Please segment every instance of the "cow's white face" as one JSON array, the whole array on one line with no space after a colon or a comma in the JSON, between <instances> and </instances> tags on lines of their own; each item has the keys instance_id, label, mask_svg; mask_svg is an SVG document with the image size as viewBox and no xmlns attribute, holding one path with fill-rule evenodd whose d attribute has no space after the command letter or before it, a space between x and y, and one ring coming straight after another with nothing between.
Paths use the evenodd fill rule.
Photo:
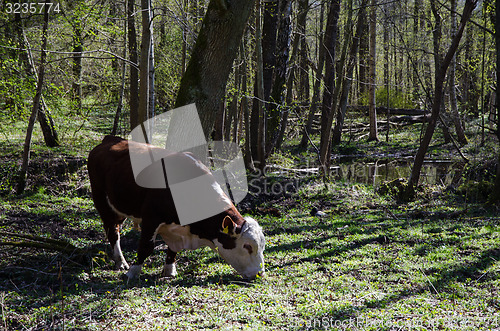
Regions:
<instances>
[{"instance_id":1,"label":"cow's white face","mask_svg":"<svg viewBox=\"0 0 500 331\"><path fill-rule=\"evenodd\" d=\"M246 222L243 225L240 233L235 235L235 248L225 249L217 239L214 242L221 257L228 263L242 276L248 279L252 279L258 275L263 275L265 269L263 252L265 247L265 239L261 228L257 222L252 217L245 217Z\"/></svg>"}]
</instances>

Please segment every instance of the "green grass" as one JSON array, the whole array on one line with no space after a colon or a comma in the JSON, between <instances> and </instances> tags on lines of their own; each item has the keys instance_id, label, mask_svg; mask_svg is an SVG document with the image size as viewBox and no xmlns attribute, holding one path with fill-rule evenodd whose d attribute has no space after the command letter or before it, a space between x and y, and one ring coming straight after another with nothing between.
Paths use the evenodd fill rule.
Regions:
<instances>
[{"instance_id":1,"label":"green grass","mask_svg":"<svg viewBox=\"0 0 500 331\"><path fill-rule=\"evenodd\" d=\"M263 227L266 238L266 276L246 283L219 257L207 248L178 254L178 276L171 279L158 278L164 259L164 245L158 245L137 282L127 283L122 280L123 271L113 270L99 217L91 202L85 159L88 152L109 130L113 112L102 114L102 110L92 110L84 117L55 112L63 146L50 150L45 148L38 127L35 132L27 192L20 196L10 195L24 137L25 123L1 124L6 131L0 138L0 232L13 232L64 240L81 249L90 248L85 256L27 247L0 246L0 330L201 330L317 330L321 329L368 330L484 330L500 328L500 220L497 209L487 208L466 194L455 194L441 186L423 186L414 202L399 204L390 196L380 196L372 186L341 182L324 183L314 178L301 178L298 192L291 196L262 199L259 206L277 208L283 216L277 217L253 215ZM390 143L366 143L362 135L344 136L351 141L334 149L333 154L366 154L367 159L390 157L414 148L418 142L420 125L392 131ZM308 160L316 160L313 147L297 156L293 148L300 136L291 136L284 152L273 156L272 162L287 168L309 165ZM482 155L475 142L463 149L476 164L463 174L465 180L487 168L481 168L482 160L497 154L491 143ZM122 245L126 259L132 263L139 235L127 221L122 232ZM457 157L451 145L435 145L432 157ZM321 219L308 215L314 205L329 215ZM14 240L8 236L0 234L0 242ZM282 183L283 178L275 177L270 182ZM318 145L318 136L312 138Z\"/></svg>"},{"instance_id":2,"label":"green grass","mask_svg":"<svg viewBox=\"0 0 500 331\"><path fill-rule=\"evenodd\" d=\"M251 283L245 282L211 250L205 249L180 254L178 265L179 275L172 279L160 279L156 275L160 272L163 258L161 245L147 264L139 281L130 285L120 279L122 272L112 270L100 230L99 220L88 198L57 198L40 192L23 198L3 198L0 205L3 212L2 222L12 219L12 215L23 215L23 221L52 219L52 227L35 222L25 230L29 233L70 240L79 245L97 245L102 251L83 262L76 262L62 254L33 249L1 248L0 277L0 303L2 314L0 321L6 329L55 329L122 330L139 328L146 329L246 329L250 330L317 329L335 324L350 329L355 322L364 330L389 330L413 323L417 330L426 330L434 326L445 329L492 329L499 326L500 296L500 222L493 212L447 199L424 203L424 198L411 204L398 206L390 198L379 197L368 187L361 185L339 184L328 189L304 190L289 202L292 207L276 205L287 216L258 218L266 235L266 276ZM321 219L308 216L308 206L319 202L329 202L328 217ZM134 242L138 236L129 223L123 231L126 242ZM126 259L132 261L136 252L126 244ZM463 211L450 219L442 216L451 209ZM88 232L94 234L78 243L78 237L85 238ZM13 228L22 229L22 224L14 224ZM415 217L426 211L423 218Z\"/></svg>"}]
</instances>

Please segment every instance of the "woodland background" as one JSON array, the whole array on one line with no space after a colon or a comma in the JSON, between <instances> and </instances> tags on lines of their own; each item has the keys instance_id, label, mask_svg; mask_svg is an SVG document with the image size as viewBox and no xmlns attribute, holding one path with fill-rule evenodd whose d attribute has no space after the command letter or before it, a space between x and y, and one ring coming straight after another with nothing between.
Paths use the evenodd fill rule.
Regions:
<instances>
[{"instance_id":1,"label":"woodland background","mask_svg":"<svg viewBox=\"0 0 500 331\"><path fill-rule=\"evenodd\" d=\"M500 228L499 105L497 101L500 9L498 1L426 0L274 0L194 0L82 0L57 2L48 10L37 4L37 12L9 12L11 1L0 1L0 329L40 330L53 329L249 329L253 330L320 329L342 325L339 329L492 329L500 327ZM86 164L87 154L107 133L126 137L131 129L150 117L195 101L206 138L233 141L242 146L251 192L237 207L242 213L257 218L266 236L266 277L247 284L213 252L203 249L178 255L178 276L169 280L156 276L162 265L165 247L159 241L139 280L133 284L123 282L112 266L100 220L92 202ZM129 263L134 259L138 234L127 221L122 230L122 248Z\"/></svg>"}]
</instances>

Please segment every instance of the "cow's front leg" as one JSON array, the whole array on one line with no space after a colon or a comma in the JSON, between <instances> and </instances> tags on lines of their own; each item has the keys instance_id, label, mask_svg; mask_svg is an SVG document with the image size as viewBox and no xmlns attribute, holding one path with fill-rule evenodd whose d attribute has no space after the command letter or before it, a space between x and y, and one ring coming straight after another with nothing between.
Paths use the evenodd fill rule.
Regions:
<instances>
[{"instance_id":1,"label":"cow's front leg","mask_svg":"<svg viewBox=\"0 0 500 331\"><path fill-rule=\"evenodd\" d=\"M173 277L177 275L175 260L177 252L172 251L169 246L166 253L166 258L164 267L161 276L164 277Z\"/></svg>"},{"instance_id":2,"label":"cow's front leg","mask_svg":"<svg viewBox=\"0 0 500 331\"><path fill-rule=\"evenodd\" d=\"M140 274L145 260L153 253L154 249L154 239L155 231L154 227L146 226L147 222L143 222L143 225L139 242L138 249L137 261L131 266L129 270L126 274L129 280L137 279Z\"/></svg>"},{"instance_id":3,"label":"cow's front leg","mask_svg":"<svg viewBox=\"0 0 500 331\"><path fill-rule=\"evenodd\" d=\"M115 263L115 268L119 270L124 270L129 269L129 266L124 257L121 248L120 244L120 240L119 225L116 225L114 231L113 231L111 236L107 237L112 239L110 240L113 252L113 259Z\"/></svg>"}]
</instances>

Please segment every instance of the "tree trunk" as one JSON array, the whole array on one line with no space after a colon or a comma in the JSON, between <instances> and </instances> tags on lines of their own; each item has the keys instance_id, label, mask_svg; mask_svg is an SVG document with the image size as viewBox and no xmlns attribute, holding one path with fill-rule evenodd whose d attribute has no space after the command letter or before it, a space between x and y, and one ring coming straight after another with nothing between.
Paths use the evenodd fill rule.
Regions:
<instances>
[{"instance_id":1,"label":"tree trunk","mask_svg":"<svg viewBox=\"0 0 500 331\"><path fill-rule=\"evenodd\" d=\"M82 91L81 87L82 73L82 54L83 50L82 35L82 19L84 18L78 15L83 11L78 7L81 7L82 3L81 1L77 1L75 5L77 16L73 18L71 23L73 28L73 50L72 69L73 73L72 94L72 104L77 114L81 114L82 106Z\"/></svg>"},{"instance_id":2,"label":"tree trunk","mask_svg":"<svg viewBox=\"0 0 500 331\"><path fill-rule=\"evenodd\" d=\"M37 119L41 127L45 143L47 147L55 147L60 146L57 131L48 107L46 104L42 93L38 110ZM38 81L38 76L37 72L31 51L31 47L24 31L20 18L17 26L19 35L20 48L25 50L20 57L24 63L25 61L27 75L32 76Z\"/></svg>"},{"instance_id":3,"label":"tree trunk","mask_svg":"<svg viewBox=\"0 0 500 331\"><path fill-rule=\"evenodd\" d=\"M262 8L262 37L261 41L262 49L263 73L263 87L264 93L263 98L266 102L270 101L270 97L273 83L274 71L275 70L277 57L276 56L277 34L279 27L280 8L279 7L280 0L274 0L269 1L263 1ZM265 105L267 113L268 105ZM282 1L289 1L287 0L281 0Z\"/></svg>"},{"instance_id":4,"label":"tree trunk","mask_svg":"<svg viewBox=\"0 0 500 331\"><path fill-rule=\"evenodd\" d=\"M274 54L276 61L273 73L273 83L270 98L271 103L266 108L268 116L266 139L266 157L271 154L277 142L281 128L282 121L284 113L283 108L289 106L284 104L285 99L286 83L289 56L291 24L290 20L292 0L281 0L280 2L277 39L276 42L276 48Z\"/></svg>"},{"instance_id":5,"label":"tree trunk","mask_svg":"<svg viewBox=\"0 0 500 331\"><path fill-rule=\"evenodd\" d=\"M250 141L250 133L251 135L250 126L250 120L248 103L247 94L247 79L248 81L247 72L247 65L245 47L245 38L241 41L240 51L240 55L242 59L242 81L241 94L242 92L241 106L244 119L245 133L245 142L243 152L243 157L246 169L253 171L254 170L251 151Z\"/></svg>"},{"instance_id":6,"label":"tree trunk","mask_svg":"<svg viewBox=\"0 0 500 331\"><path fill-rule=\"evenodd\" d=\"M377 0L371 0L370 16L369 20L370 28L370 45L369 68L369 87L368 85L369 93L369 134L368 141L374 141L372 140L378 141L377 122L375 95L376 93L376 20Z\"/></svg>"},{"instance_id":7,"label":"tree trunk","mask_svg":"<svg viewBox=\"0 0 500 331\"><path fill-rule=\"evenodd\" d=\"M387 2L384 6L384 13L385 11L384 20L384 25L383 27L384 31L383 35L384 57L384 84L386 92L386 105L387 109L386 118L386 142L390 141L389 140L390 124L390 93L389 76L390 78L389 69L389 13L392 12L392 4L387 4ZM418 3L418 1L415 2Z\"/></svg>"},{"instance_id":8,"label":"tree trunk","mask_svg":"<svg viewBox=\"0 0 500 331\"><path fill-rule=\"evenodd\" d=\"M44 6L45 9L44 14L44 22L42 30L41 55L37 83L37 87L35 97L34 97L32 109L28 124L25 140L21 166L18 177L16 192L19 194L24 191L26 184L26 179L30 156L30 149L33 131L42 96L42 91L44 82L46 54L47 42L47 34L49 17L48 10L49 6Z\"/></svg>"},{"instance_id":9,"label":"tree trunk","mask_svg":"<svg viewBox=\"0 0 500 331\"><path fill-rule=\"evenodd\" d=\"M293 83L295 79L297 68L301 64L297 60L300 44L305 37L304 32L307 10L301 9L299 9L299 15L297 19L297 33L294 38L292 48L292 53L290 58L287 82L286 87L285 108L282 115L280 128L275 147L277 150L281 149L281 145L286 131L289 113L289 108L294 107L293 100ZM302 81L299 84L299 93L305 93L305 88Z\"/></svg>"},{"instance_id":10,"label":"tree trunk","mask_svg":"<svg viewBox=\"0 0 500 331\"><path fill-rule=\"evenodd\" d=\"M447 70L457 49L467 22L470 18L471 14L477 3L477 0L466 0L460 24L457 32L453 38L450 46L435 76L435 85L433 103L431 116L423 138L416 155L408 183L408 196L410 197L414 196L415 189L418 184L421 170L428 147L431 141L439 114L441 106L443 91L443 87Z\"/></svg>"},{"instance_id":11,"label":"tree trunk","mask_svg":"<svg viewBox=\"0 0 500 331\"><path fill-rule=\"evenodd\" d=\"M431 0L430 5L432 13L435 19L435 25L433 29L433 37L434 57L435 75L437 75L442 59L441 41L442 37L442 20L437 7L436 6L436 0ZM444 121L442 124L443 132L445 143L451 142L451 136L447 127L447 125ZM444 106L440 100L443 110Z\"/></svg>"},{"instance_id":12,"label":"tree trunk","mask_svg":"<svg viewBox=\"0 0 500 331\"><path fill-rule=\"evenodd\" d=\"M148 119L149 111L149 97L150 85L149 81L150 77L149 67L150 63L151 39L151 23L150 0L141 0L142 24L141 52L140 59L140 74L139 97L139 104L138 115L139 124L143 123ZM152 134L152 128L147 128L147 132L149 133L150 137L145 137L147 141L151 141L150 139Z\"/></svg>"},{"instance_id":13,"label":"tree trunk","mask_svg":"<svg viewBox=\"0 0 500 331\"><path fill-rule=\"evenodd\" d=\"M298 3L299 9L298 7L299 13L297 19L297 31L300 45L298 69L299 73L299 81L298 94L301 98L301 106L305 108L310 105L310 91L309 76L308 53L308 46L306 36L306 28L307 18L309 7L308 0L299 0Z\"/></svg>"},{"instance_id":14,"label":"tree trunk","mask_svg":"<svg viewBox=\"0 0 500 331\"><path fill-rule=\"evenodd\" d=\"M422 5L422 0L414 0L413 25L413 45L414 49L417 49L421 43L419 38L420 34L419 16L421 15ZM418 102L420 98L419 87L419 75L420 61L413 61L413 68L412 72L413 76L413 89L412 93L414 102Z\"/></svg>"},{"instance_id":15,"label":"tree trunk","mask_svg":"<svg viewBox=\"0 0 500 331\"><path fill-rule=\"evenodd\" d=\"M155 115L155 59L154 61L155 55L154 50L153 27L153 21L151 21L151 28L150 26L151 34L150 43L149 62L148 75L149 80L148 101L148 118L153 118ZM152 15L152 10L150 14Z\"/></svg>"},{"instance_id":16,"label":"tree trunk","mask_svg":"<svg viewBox=\"0 0 500 331\"><path fill-rule=\"evenodd\" d=\"M369 58L369 27L368 20L363 21L365 22L361 22L361 26L359 46L359 67L358 71L359 97L364 98L368 90L368 70L369 66L368 62Z\"/></svg>"},{"instance_id":17,"label":"tree trunk","mask_svg":"<svg viewBox=\"0 0 500 331\"><path fill-rule=\"evenodd\" d=\"M326 52L325 63L325 67L324 88L322 104L321 130L320 145L320 160L321 166L326 174L327 157L330 146L331 129L333 118L333 108L332 110L333 97L335 86L335 49L338 32L338 21L340 9L340 0L334 0L331 4L328 15L324 41L322 47L324 47Z\"/></svg>"},{"instance_id":18,"label":"tree trunk","mask_svg":"<svg viewBox=\"0 0 500 331\"><path fill-rule=\"evenodd\" d=\"M309 136L311 132L312 125L314 118L316 112L318 107L319 99L321 88L320 89L321 84L323 71L325 60L325 47L319 47L318 55L318 59L313 88L313 96L311 102L306 124L302 136L301 141L299 145L299 149L304 150L306 149L309 141ZM319 44L323 46L324 33L323 36L319 36ZM320 21L322 25L323 19L323 9L320 14Z\"/></svg>"},{"instance_id":19,"label":"tree trunk","mask_svg":"<svg viewBox=\"0 0 500 331\"><path fill-rule=\"evenodd\" d=\"M127 65L125 61L122 61L122 71L121 84L119 94L118 102L115 114L111 135L117 135L120 118L123 106L123 98L125 93L126 75L126 71ZM127 55L127 22L125 19L124 23L124 39L123 52L122 57L125 59Z\"/></svg>"},{"instance_id":20,"label":"tree trunk","mask_svg":"<svg viewBox=\"0 0 500 331\"><path fill-rule=\"evenodd\" d=\"M256 52L257 58L256 65L257 63L256 74L256 85L257 97L256 101L258 106L258 130L256 154L257 158L253 162L257 163L257 167L263 172L265 167L265 159L266 125L266 114L263 102L264 96L264 78L263 57L262 40L261 15L260 0L257 0L256 13Z\"/></svg>"},{"instance_id":21,"label":"tree trunk","mask_svg":"<svg viewBox=\"0 0 500 331\"><path fill-rule=\"evenodd\" d=\"M457 103L457 99L455 85L456 54L452 60L450 65L449 80L449 92L451 115L454 123L458 141L461 145L465 145L468 142L462 125L458 108ZM456 9L457 5L456 0L451 0L451 36L455 35L456 31Z\"/></svg>"},{"instance_id":22,"label":"tree trunk","mask_svg":"<svg viewBox=\"0 0 500 331\"><path fill-rule=\"evenodd\" d=\"M218 105L224 96L226 83L248 19L254 4L256 0L235 0L230 2L226 0L212 0L208 7L189 62L181 81L175 105L176 108L192 103L196 103L197 108L205 136L209 137L214 125ZM190 133L182 132L182 124L178 128L174 128L175 132L182 136Z\"/></svg>"},{"instance_id":23,"label":"tree trunk","mask_svg":"<svg viewBox=\"0 0 500 331\"><path fill-rule=\"evenodd\" d=\"M332 141L335 145L340 143L341 139L345 116L348 102L348 98L352 82L354 68L356 63L356 58L364 22L366 21L366 7L368 0L362 0L360 7L359 6L358 20L354 37L352 41L351 48L349 52L349 58L344 81L342 85L342 89L336 121L334 128Z\"/></svg>"},{"instance_id":24,"label":"tree trunk","mask_svg":"<svg viewBox=\"0 0 500 331\"><path fill-rule=\"evenodd\" d=\"M500 115L500 100L498 97L498 93L500 85L500 9L499 0L496 1L495 18L495 31L496 61L496 101L497 99L496 106L497 114ZM500 150L499 152L496 175L493 191L490 196L490 202L499 204L500 200ZM500 120L497 124L497 135L500 135ZM499 139L500 142L500 136Z\"/></svg>"},{"instance_id":25,"label":"tree trunk","mask_svg":"<svg viewBox=\"0 0 500 331\"><path fill-rule=\"evenodd\" d=\"M129 96L130 118L130 131L140 124L139 119L139 69L135 66L130 66L130 91ZM128 0L127 5L127 15L129 56L130 61L138 66L137 39L135 24L135 0Z\"/></svg>"}]
</instances>

